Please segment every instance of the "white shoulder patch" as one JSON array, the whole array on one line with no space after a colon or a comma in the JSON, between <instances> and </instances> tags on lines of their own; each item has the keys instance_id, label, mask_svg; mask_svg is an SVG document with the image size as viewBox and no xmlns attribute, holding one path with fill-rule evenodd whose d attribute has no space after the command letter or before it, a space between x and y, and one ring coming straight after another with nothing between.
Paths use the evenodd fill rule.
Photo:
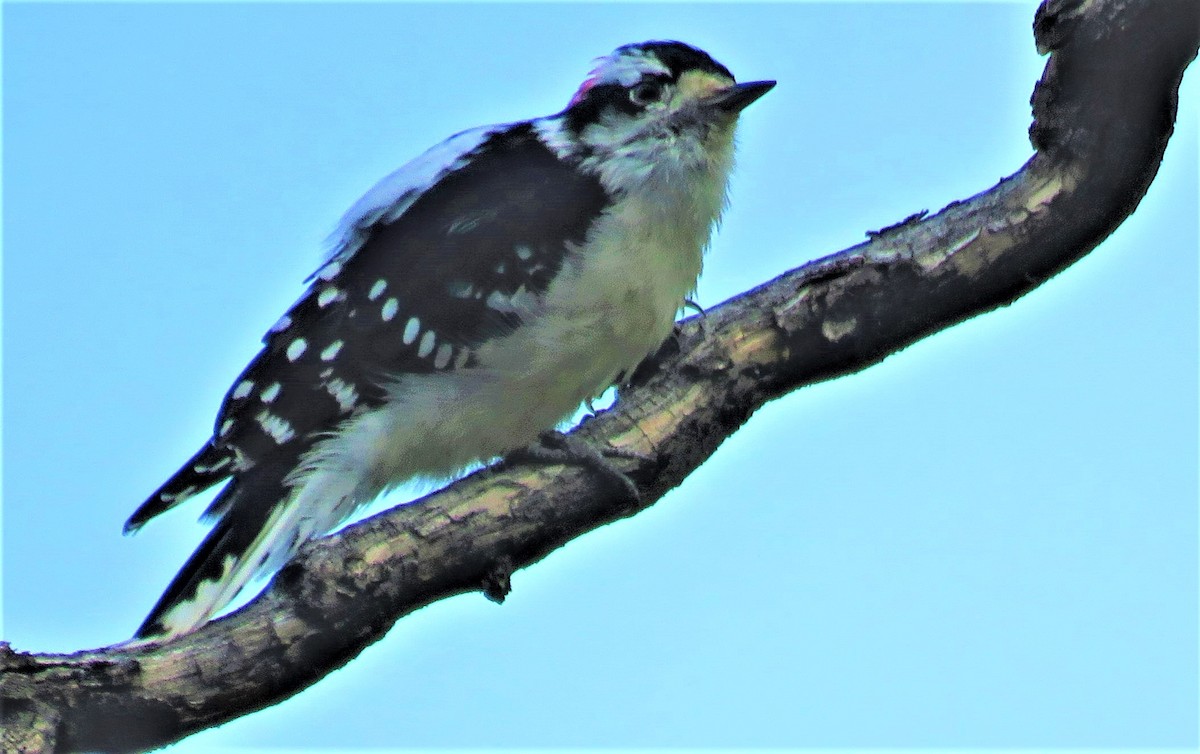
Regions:
<instances>
[{"instance_id":1,"label":"white shoulder patch","mask_svg":"<svg viewBox=\"0 0 1200 754\"><path fill-rule=\"evenodd\" d=\"M564 118L557 116L551 116L533 120L531 122L541 141L554 152L559 159L565 160L573 156L577 150L578 146L567 131Z\"/></svg>"}]
</instances>

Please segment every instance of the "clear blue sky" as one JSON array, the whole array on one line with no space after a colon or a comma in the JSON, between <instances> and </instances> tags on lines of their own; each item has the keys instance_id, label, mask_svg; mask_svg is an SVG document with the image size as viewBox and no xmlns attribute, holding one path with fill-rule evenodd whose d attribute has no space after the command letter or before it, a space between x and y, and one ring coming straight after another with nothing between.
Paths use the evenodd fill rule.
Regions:
<instances>
[{"instance_id":1,"label":"clear blue sky","mask_svg":"<svg viewBox=\"0 0 1200 754\"><path fill-rule=\"evenodd\" d=\"M800 391L767 406L681 487L649 511L586 536L514 577L514 592L501 608L472 593L411 615L344 669L288 702L195 737L172 752L339 747L1191 747L1197 744L1197 109L1197 71L1189 72L1180 122L1158 178L1135 215L1093 254L1017 303L921 342L864 373ZM1029 95L1044 63L1033 51L1033 2L1001 5L283 5L4 5L3 637L20 650L71 651L126 639L202 535L200 500L126 538L119 533L126 515L207 438L219 400L277 316L297 297L340 213L380 176L458 129L556 112L598 57L625 42L674 37L705 48L743 79L777 78L779 87L745 113L731 209L711 252L698 300L709 306L802 262L859 242L864 232L986 189L1028 158Z\"/></svg>"}]
</instances>

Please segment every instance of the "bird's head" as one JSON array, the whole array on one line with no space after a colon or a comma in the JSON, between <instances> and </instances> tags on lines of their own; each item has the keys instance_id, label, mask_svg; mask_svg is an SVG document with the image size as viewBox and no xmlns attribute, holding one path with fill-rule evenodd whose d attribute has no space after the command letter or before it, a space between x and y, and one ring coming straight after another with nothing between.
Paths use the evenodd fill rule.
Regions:
<instances>
[{"instance_id":1,"label":"bird's head","mask_svg":"<svg viewBox=\"0 0 1200 754\"><path fill-rule=\"evenodd\" d=\"M732 151L733 132L739 112L775 86L774 80L738 84L730 71L703 51L676 41L653 41L622 46L599 61L560 116L577 143L599 159L626 157L645 160L647 165L675 162L691 165L726 162Z\"/></svg>"}]
</instances>

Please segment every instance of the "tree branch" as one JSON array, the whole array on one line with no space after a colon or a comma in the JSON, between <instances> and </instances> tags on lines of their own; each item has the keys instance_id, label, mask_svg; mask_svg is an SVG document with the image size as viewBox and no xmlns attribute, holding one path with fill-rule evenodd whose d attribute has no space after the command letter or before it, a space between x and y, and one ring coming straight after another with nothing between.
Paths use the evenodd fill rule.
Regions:
<instances>
[{"instance_id":1,"label":"tree branch","mask_svg":"<svg viewBox=\"0 0 1200 754\"><path fill-rule=\"evenodd\" d=\"M1017 299L1092 250L1134 210L1156 174L1174 124L1179 83L1200 42L1200 5L1191 0L1066 0L1042 4L1033 23L1039 51L1052 53L1032 100L1035 119L1029 134L1038 153L1016 173L982 194L874 233L870 241L792 271L684 323L676 341L623 392L619 406L586 422L576 431L588 439L651 455L659 460L627 466L642 492L642 503L633 505L584 470L525 466L479 472L411 506L394 509L311 545L281 571L258 599L240 611L163 645L121 646L66 655L27 655L0 643L0 713L5 751L134 751L160 746L291 696L353 658L401 617L436 600L475 589L502 600L511 574L593 528L637 512L677 485L765 402L807 384L863 369L924 336Z\"/></svg>"}]
</instances>

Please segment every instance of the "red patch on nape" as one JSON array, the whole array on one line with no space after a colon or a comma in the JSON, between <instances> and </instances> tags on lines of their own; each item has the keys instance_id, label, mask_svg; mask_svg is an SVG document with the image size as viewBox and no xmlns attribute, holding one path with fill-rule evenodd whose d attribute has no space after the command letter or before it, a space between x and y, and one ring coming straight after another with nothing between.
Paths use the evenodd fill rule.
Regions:
<instances>
[{"instance_id":1,"label":"red patch on nape","mask_svg":"<svg viewBox=\"0 0 1200 754\"><path fill-rule=\"evenodd\" d=\"M597 84L599 80L599 76L593 76L582 83L577 91L569 102L568 107L574 106L584 98L587 92Z\"/></svg>"}]
</instances>

